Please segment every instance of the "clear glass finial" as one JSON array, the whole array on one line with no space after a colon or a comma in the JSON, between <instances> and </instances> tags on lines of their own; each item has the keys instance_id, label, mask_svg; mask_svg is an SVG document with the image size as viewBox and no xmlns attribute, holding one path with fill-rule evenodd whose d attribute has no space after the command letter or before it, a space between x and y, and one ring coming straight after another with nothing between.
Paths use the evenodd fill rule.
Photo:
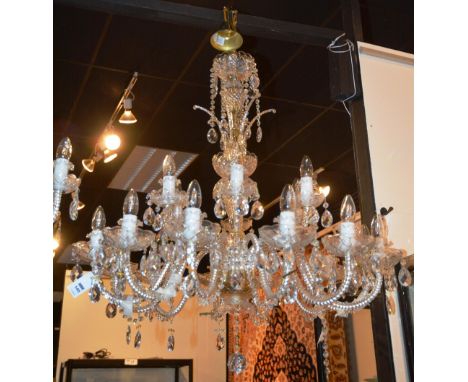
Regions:
<instances>
[{"instance_id":1,"label":"clear glass finial","mask_svg":"<svg viewBox=\"0 0 468 382\"><path fill-rule=\"evenodd\" d=\"M312 162L309 156L305 155L302 159L300 167L300 173L301 177L312 177L313 175L313 167Z\"/></svg>"},{"instance_id":2,"label":"clear glass finial","mask_svg":"<svg viewBox=\"0 0 468 382\"><path fill-rule=\"evenodd\" d=\"M72 152L72 145L70 139L67 137L61 140L57 148L56 154L56 158L63 158L68 160L71 158Z\"/></svg>"},{"instance_id":3,"label":"clear glass finial","mask_svg":"<svg viewBox=\"0 0 468 382\"><path fill-rule=\"evenodd\" d=\"M340 212L340 217L342 221L352 221L353 217L356 213L356 209L354 201L350 194L346 195L342 202Z\"/></svg>"},{"instance_id":4,"label":"clear glass finial","mask_svg":"<svg viewBox=\"0 0 468 382\"><path fill-rule=\"evenodd\" d=\"M293 188L290 184L286 184L288 185L285 185L281 194L280 201L280 210L283 211L293 211L296 207L296 198L295 193Z\"/></svg>"},{"instance_id":5,"label":"clear glass finial","mask_svg":"<svg viewBox=\"0 0 468 382\"><path fill-rule=\"evenodd\" d=\"M125 198L123 206L123 214L126 215L126 214L137 215L138 213L139 205L138 196L136 192L132 189L131 189Z\"/></svg>"},{"instance_id":6,"label":"clear glass finial","mask_svg":"<svg viewBox=\"0 0 468 382\"><path fill-rule=\"evenodd\" d=\"M104 210L102 206L98 206L93 214L91 226L93 230L99 229L100 230L104 229L106 224L106 219Z\"/></svg>"},{"instance_id":7,"label":"clear glass finial","mask_svg":"<svg viewBox=\"0 0 468 382\"><path fill-rule=\"evenodd\" d=\"M202 199L201 189L199 184L197 180L192 180L188 187L187 193L189 198L188 205L190 207L200 208L201 207Z\"/></svg>"},{"instance_id":8,"label":"clear glass finial","mask_svg":"<svg viewBox=\"0 0 468 382\"><path fill-rule=\"evenodd\" d=\"M176 165L174 161L173 156L168 154L165 158L163 162L163 176L174 176L176 172Z\"/></svg>"}]
</instances>

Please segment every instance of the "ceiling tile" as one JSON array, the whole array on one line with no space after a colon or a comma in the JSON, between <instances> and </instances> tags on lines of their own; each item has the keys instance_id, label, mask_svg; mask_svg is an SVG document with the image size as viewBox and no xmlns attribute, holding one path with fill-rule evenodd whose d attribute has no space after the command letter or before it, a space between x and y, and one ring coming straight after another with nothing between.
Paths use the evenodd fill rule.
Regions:
<instances>
[{"instance_id":1,"label":"ceiling tile","mask_svg":"<svg viewBox=\"0 0 468 382\"><path fill-rule=\"evenodd\" d=\"M130 71L138 71L142 73L173 79L178 77L190 57L194 52L205 35L206 31L179 25L163 23L157 23L147 20L121 16L114 16L105 40L98 55L96 62L99 65Z\"/></svg>"},{"instance_id":2,"label":"ceiling tile","mask_svg":"<svg viewBox=\"0 0 468 382\"><path fill-rule=\"evenodd\" d=\"M328 51L323 47L319 47L307 46L274 80L263 92L265 94L269 96L285 98L296 101L320 105L327 105L331 102L329 86L329 76Z\"/></svg>"},{"instance_id":3,"label":"ceiling tile","mask_svg":"<svg viewBox=\"0 0 468 382\"><path fill-rule=\"evenodd\" d=\"M73 60L85 63L89 63L90 61L108 16L104 13L87 10L71 7L67 7L54 4L53 26L54 48L54 59L58 59Z\"/></svg>"},{"instance_id":4,"label":"ceiling tile","mask_svg":"<svg viewBox=\"0 0 468 382\"><path fill-rule=\"evenodd\" d=\"M347 114L335 111L328 111L311 125L271 157L268 162L295 166L299 166L302 159L303 155L309 155L313 162L315 169L331 161L352 146L352 137L349 119Z\"/></svg>"}]
</instances>

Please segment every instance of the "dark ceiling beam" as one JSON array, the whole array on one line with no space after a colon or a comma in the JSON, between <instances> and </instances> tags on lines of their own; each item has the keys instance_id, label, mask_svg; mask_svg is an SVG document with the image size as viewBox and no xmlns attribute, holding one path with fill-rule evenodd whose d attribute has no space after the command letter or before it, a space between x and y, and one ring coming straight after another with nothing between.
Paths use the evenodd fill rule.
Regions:
<instances>
[{"instance_id":1,"label":"dark ceiling beam","mask_svg":"<svg viewBox=\"0 0 468 382\"><path fill-rule=\"evenodd\" d=\"M191 26L203 28L209 30L219 28L223 20L222 10L207 8L161 0L54 0L54 4L61 4L121 15ZM291 42L298 44L321 46L327 46L333 39L342 34L342 31L328 28L303 24L248 15L239 13L238 22L238 29L245 35Z\"/></svg>"}]
</instances>

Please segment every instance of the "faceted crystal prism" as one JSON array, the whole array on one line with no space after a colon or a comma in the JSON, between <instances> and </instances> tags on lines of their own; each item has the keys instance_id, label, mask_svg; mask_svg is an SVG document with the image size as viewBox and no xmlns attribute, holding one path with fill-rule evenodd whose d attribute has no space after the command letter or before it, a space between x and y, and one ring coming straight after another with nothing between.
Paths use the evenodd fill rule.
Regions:
<instances>
[{"instance_id":1,"label":"faceted crystal prism","mask_svg":"<svg viewBox=\"0 0 468 382\"><path fill-rule=\"evenodd\" d=\"M252 206L251 211L251 217L255 220L259 220L263 217L264 213L264 208L261 202L260 201L256 201Z\"/></svg>"},{"instance_id":2,"label":"faceted crystal prism","mask_svg":"<svg viewBox=\"0 0 468 382\"><path fill-rule=\"evenodd\" d=\"M70 276L71 281L75 281L75 279L77 279L81 277L83 273L82 267L78 264L74 265L71 271Z\"/></svg>"},{"instance_id":3,"label":"faceted crystal prism","mask_svg":"<svg viewBox=\"0 0 468 382\"><path fill-rule=\"evenodd\" d=\"M69 207L69 214L70 218L72 221L76 221L78 217L78 205L79 201L74 199L73 199Z\"/></svg>"},{"instance_id":4,"label":"faceted crystal prism","mask_svg":"<svg viewBox=\"0 0 468 382\"><path fill-rule=\"evenodd\" d=\"M240 353L238 352L234 352L236 353L233 353L229 356L227 366L230 371L236 373L234 374L239 374L245 370L246 366L246 360L244 356Z\"/></svg>"},{"instance_id":5,"label":"faceted crystal prism","mask_svg":"<svg viewBox=\"0 0 468 382\"><path fill-rule=\"evenodd\" d=\"M330 211L326 209L322 214L321 219L321 225L325 228L330 227L333 223L333 217Z\"/></svg>"},{"instance_id":6,"label":"faceted crystal prism","mask_svg":"<svg viewBox=\"0 0 468 382\"><path fill-rule=\"evenodd\" d=\"M156 214L154 219L153 226L152 224L153 228L154 231L158 231L162 229L163 224L163 220L160 214Z\"/></svg>"},{"instance_id":7,"label":"faceted crystal prism","mask_svg":"<svg viewBox=\"0 0 468 382\"><path fill-rule=\"evenodd\" d=\"M127 345L129 345L131 341L131 326L129 325L127 326L126 337L126 341Z\"/></svg>"},{"instance_id":8,"label":"faceted crystal prism","mask_svg":"<svg viewBox=\"0 0 468 382\"><path fill-rule=\"evenodd\" d=\"M114 318L116 315L117 311L117 307L115 304L109 303L108 303L106 307L106 316L109 318Z\"/></svg>"},{"instance_id":9,"label":"faceted crystal prism","mask_svg":"<svg viewBox=\"0 0 468 382\"><path fill-rule=\"evenodd\" d=\"M140 348L141 342L141 334L139 330L138 330L135 336L134 343L134 347L136 348Z\"/></svg>"},{"instance_id":10,"label":"faceted crystal prism","mask_svg":"<svg viewBox=\"0 0 468 382\"><path fill-rule=\"evenodd\" d=\"M412 283L412 277L410 272L406 267L402 267L399 272L398 275L398 279L400 283L403 287L409 287Z\"/></svg>"},{"instance_id":11,"label":"faceted crystal prism","mask_svg":"<svg viewBox=\"0 0 468 382\"><path fill-rule=\"evenodd\" d=\"M226 211L224 205L224 204L222 201L222 199L218 199L215 204L214 208L214 212L215 216L219 219L224 219L222 218L226 217Z\"/></svg>"},{"instance_id":12,"label":"faceted crystal prism","mask_svg":"<svg viewBox=\"0 0 468 382\"><path fill-rule=\"evenodd\" d=\"M215 128L210 128L207 134L207 139L209 143L214 144L218 141L218 133Z\"/></svg>"},{"instance_id":13,"label":"faceted crystal prism","mask_svg":"<svg viewBox=\"0 0 468 382\"><path fill-rule=\"evenodd\" d=\"M89 290L88 294L89 298L92 303L97 303L100 299L100 293L99 289L97 285L95 285Z\"/></svg>"},{"instance_id":14,"label":"faceted crystal prism","mask_svg":"<svg viewBox=\"0 0 468 382\"><path fill-rule=\"evenodd\" d=\"M261 142L262 138L263 134L262 136L262 131L261 127L258 127L257 129L256 136L256 140L259 144Z\"/></svg>"},{"instance_id":15,"label":"faceted crystal prism","mask_svg":"<svg viewBox=\"0 0 468 382\"><path fill-rule=\"evenodd\" d=\"M175 346L175 339L173 334L170 334L167 341L167 349L170 353L171 352L174 350Z\"/></svg>"},{"instance_id":16,"label":"faceted crystal prism","mask_svg":"<svg viewBox=\"0 0 468 382\"><path fill-rule=\"evenodd\" d=\"M221 351L225 346L225 340L224 336L223 336L219 333L217 336L216 343L216 347L218 351Z\"/></svg>"},{"instance_id":17,"label":"faceted crystal prism","mask_svg":"<svg viewBox=\"0 0 468 382\"><path fill-rule=\"evenodd\" d=\"M152 226L154 222L155 218L155 213L152 207L148 207L145 211L143 217L143 221L145 225Z\"/></svg>"}]
</instances>

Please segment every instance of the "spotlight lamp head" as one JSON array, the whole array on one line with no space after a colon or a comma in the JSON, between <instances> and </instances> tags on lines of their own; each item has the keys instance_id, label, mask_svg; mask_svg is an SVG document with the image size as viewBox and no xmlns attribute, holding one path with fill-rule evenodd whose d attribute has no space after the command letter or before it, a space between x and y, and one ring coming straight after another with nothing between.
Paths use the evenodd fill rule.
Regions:
<instances>
[{"instance_id":1,"label":"spotlight lamp head","mask_svg":"<svg viewBox=\"0 0 468 382\"><path fill-rule=\"evenodd\" d=\"M121 116L119 120L119 123L124 124L133 124L137 122L137 118L135 116L132 111L133 102L133 98L128 97L124 99L123 103L124 111Z\"/></svg>"},{"instance_id":2,"label":"spotlight lamp head","mask_svg":"<svg viewBox=\"0 0 468 382\"><path fill-rule=\"evenodd\" d=\"M95 157L91 158L85 159L82 160L82 165L85 170L90 173L92 173L94 170L96 162Z\"/></svg>"}]
</instances>

